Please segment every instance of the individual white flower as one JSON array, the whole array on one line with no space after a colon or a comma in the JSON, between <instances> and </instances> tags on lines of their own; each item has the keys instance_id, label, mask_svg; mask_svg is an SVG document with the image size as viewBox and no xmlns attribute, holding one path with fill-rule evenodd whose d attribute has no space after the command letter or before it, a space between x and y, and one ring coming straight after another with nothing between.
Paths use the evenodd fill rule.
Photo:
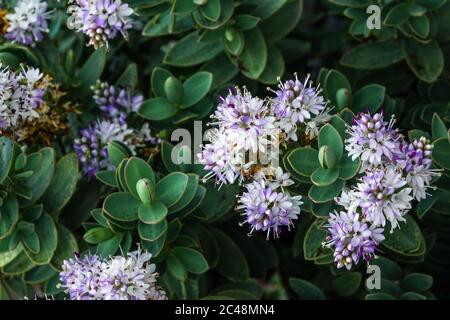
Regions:
<instances>
[{"instance_id":1,"label":"individual white flower","mask_svg":"<svg viewBox=\"0 0 450 320\"><path fill-rule=\"evenodd\" d=\"M344 188L341 193L340 197L336 197L335 200L336 204L337 204L345 208L347 212L351 213L356 212L357 209L359 205L359 200L360 200L357 195L355 190L351 189Z\"/></svg>"}]
</instances>

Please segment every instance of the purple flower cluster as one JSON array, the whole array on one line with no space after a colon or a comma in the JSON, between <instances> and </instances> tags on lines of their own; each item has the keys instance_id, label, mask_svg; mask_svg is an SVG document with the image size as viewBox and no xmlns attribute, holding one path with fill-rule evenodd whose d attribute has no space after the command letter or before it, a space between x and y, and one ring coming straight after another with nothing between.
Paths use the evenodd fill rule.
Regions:
<instances>
[{"instance_id":1,"label":"purple flower cluster","mask_svg":"<svg viewBox=\"0 0 450 320\"><path fill-rule=\"evenodd\" d=\"M416 139L411 143L405 145L402 149L403 157L397 160L397 165L405 171L407 184L412 188L414 198L419 201L426 198L427 194L426 190L430 187L433 177L439 176L439 170L432 169L432 160L431 158L433 147L429 139L422 137L420 139Z\"/></svg>"},{"instance_id":2,"label":"purple flower cluster","mask_svg":"<svg viewBox=\"0 0 450 320\"><path fill-rule=\"evenodd\" d=\"M64 261L60 275L60 282L59 287L64 289L71 300L166 300L166 293L157 286L157 281L158 273L155 272L155 265L149 263L151 257L150 253L142 252L140 248L136 251L128 253L127 257L119 256L110 257L109 259L103 259L96 255L87 255L81 258L77 257Z\"/></svg>"},{"instance_id":3,"label":"purple flower cluster","mask_svg":"<svg viewBox=\"0 0 450 320\"><path fill-rule=\"evenodd\" d=\"M40 82L43 76L39 69L31 68L23 69L17 72L12 71L7 67L3 69L0 63L0 128L4 130L17 129L28 121L40 117L36 111L44 102L45 89Z\"/></svg>"},{"instance_id":4,"label":"purple flower cluster","mask_svg":"<svg viewBox=\"0 0 450 320\"><path fill-rule=\"evenodd\" d=\"M215 120L211 124L216 127L209 131L206 136L209 143L203 146L203 151L197 155L200 162L209 173L205 175L204 180L215 177L217 184L233 184L237 179L240 183L247 179L254 179L252 183L245 184L246 191L240 196L238 209L243 211L245 222L250 225L251 231L265 231L269 237L271 231L277 238L283 226L289 229L300 212L301 196L292 196L283 188L293 183L287 173L283 173L278 163L280 142L297 139L298 125L302 125L306 135L312 138L317 135L319 127L330 119L320 90L314 87L307 76L304 84L296 78L280 84L278 91L272 91L276 97L262 99L253 96L245 89L230 90L228 95L221 99L215 112L211 117Z\"/></svg>"},{"instance_id":5,"label":"purple flower cluster","mask_svg":"<svg viewBox=\"0 0 450 320\"><path fill-rule=\"evenodd\" d=\"M108 48L108 41L116 37L119 32L126 40L128 36L128 30L133 27L131 18L130 17L133 13L133 9L128 6L128 4L124 3L120 0L70 0L71 5L68 8L69 17L67 21L67 25L69 29L74 29L85 34L90 38L88 45L93 45L96 49L104 46Z\"/></svg>"},{"instance_id":6,"label":"purple flower cluster","mask_svg":"<svg viewBox=\"0 0 450 320\"><path fill-rule=\"evenodd\" d=\"M297 127L303 123L306 133L313 137L317 136L319 126L329 121L330 117L326 108L327 103L321 94L321 89L314 87L309 79L309 74L303 82L299 81L296 74L295 79L280 83L278 90L274 91L275 95L272 99L273 109L273 113L279 122L279 126L286 135L286 140L290 140L297 141Z\"/></svg>"},{"instance_id":7,"label":"purple flower cluster","mask_svg":"<svg viewBox=\"0 0 450 320\"><path fill-rule=\"evenodd\" d=\"M431 187L432 178L439 175L438 170L431 169L432 163L431 156L433 147L427 139L423 137L410 143L405 142L404 137L393 128L394 118L389 122L384 121L382 113L360 113L357 118L353 119L353 124L348 131L351 137L346 140L346 149L353 160L360 158L361 162L361 176L357 185L348 190L344 188L340 197L335 199L337 204L346 210L340 214L331 214L328 227L329 241L324 244L328 247L334 247L335 260L339 268L344 266L349 269L362 258L367 261L374 253L378 244L385 238L381 236L388 221L391 233L400 226L400 222L406 221L405 216L412 206L411 202L414 198L420 201L427 197L426 189ZM355 234L365 234L365 236L354 241Z\"/></svg>"},{"instance_id":8,"label":"purple flower cluster","mask_svg":"<svg viewBox=\"0 0 450 320\"><path fill-rule=\"evenodd\" d=\"M282 227L287 227L289 231L293 225L292 221L297 219L301 211L300 207L302 203L300 195L296 196L292 196L281 187L294 183L288 179L289 175L285 173L283 174L280 167L278 169L276 181L270 181L266 178L262 177L251 183L245 185L246 191L240 197L237 209L243 211L244 220L250 227L250 234L254 231L260 231L267 232L267 239L272 231L275 238L279 237Z\"/></svg>"},{"instance_id":9,"label":"purple flower cluster","mask_svg":"<svg viewBox=\"0 0 450 320\"><path fill-rule=\"evenodd\" d=\"M19 0L14 8L14 12L6 15L9 25L5 35L6 39L12 42L30 46L34 46L36 42L41 42L43 38L43 34L48 32L48 21L51 16L51 12L47 11L47 2L39 0Z\"/></svg>"},{"instance_id":10,"label":"purple flower cluster","mask_svg":"<svg viewBox=\"0 0 450 320\"><path fill-rule=\"evenodd\" d=\"M129 114L133 112L137 112L142 104L143 100L143 96L139 94L133 95L131 91L129 90L110 85L106 82L102 82L98 80L95 86L91 87L94 93L93 98L96 103L103 112L106 118L114 121L118 121L120 124L124 124Z\"/></svg>"},{"instance_id":11,"label":"purple flower cluster","mask_svg":"<svg viewBox=\"0 0 450 320\"><path fill-rule=\"evenodd\" d=\"M346 149L350 157L354 160L359 157L363 163L362 170L378 167L383 165L388 161L392 161L396 155L400 154L401 137L393 127L394 119L389 122L384 121L383 113L377 113L372 116L368 113L359 113L357 118L353 120L353 125L349 128L348 132L350 136L346 141Z\"/></svg>"},{"instance_id":12,"label":"purple flower cluster","mask_svg":"<svg viewBox=\"0 0 450 320\"><path fill-rule=\"evenodd\" d=\"M368 262L375 254L376 249L379 243L384 240L383 233L384 229L375 227L375 225L369 225L358 213L351 212L330 213L330 217L327 226L329 234L326 240L325 246L334 246L334 260L338 268L346 267L349 270L362 259Z\"/></svg>"},{"instance_id":13,"label":"purple flower cluster","mask_svg":"<svg viewBox=\"0 0 450 320\"><path fill-rule=\"evenodd\" d=\"M127 138L132 134L132 130L127 128L126 124L121 125L117 122L111 122L107 120L98 121L86 128L80 130L80 138L75 139L73 147L75 151L86 176L91 177L100 170L113 168L108 158L107 149L107 144L114 140L127 144Z\"/></svg>"}]
</instances>

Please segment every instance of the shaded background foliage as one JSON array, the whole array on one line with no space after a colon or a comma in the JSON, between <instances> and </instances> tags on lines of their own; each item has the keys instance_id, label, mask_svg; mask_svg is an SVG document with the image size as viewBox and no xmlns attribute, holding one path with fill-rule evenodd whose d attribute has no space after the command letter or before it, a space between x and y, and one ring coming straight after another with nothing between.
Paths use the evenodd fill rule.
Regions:
<instances>
[{"instance_id":1,"label":"shaded background foliage","mask_svg":"<svg viewBox=\"0 0 450 320\"><path fill-rule=\"evenodd\" d=\"M330 298L363 299L448 299L450 253L449 240L449 162L450 149L448 132L450 100L449 64L450 50L450 2L443 0L376 1L372 0L213 0L203 1L177 0L128 0L138 15L141 30L131 31L129 41L116 39L109 50L86 48L84 36L65 29L65 2L50 1L56 10L47 40L33 49L6 43L0 44L0 61L14 68L23 62L38 67L59 82L67 93L64 99L77 102L82 114L69 116L72 136L62 136L49 148L28 147L27 156L8 140L2 140L0 244L0 298L14 298L44 293L63 297L56 286L60 262L76 251L92 250L102 255L126 252L137 242L152 253L163 284L171 298L281 298L321 299ZM299 175L295 163L290 168L296 181L295 191L304 196L303 212L293 231L283 233L280 239L267 241L258 233L247 238L245 228L239 227L240 217L233 210L240 187L234 185L217 190L211 182L203 184L198 181L205 171L197 165L175 165L170 160L171 144L165 141L154 155L133 157L127 148L117 143L108 145L109 154L117 168L115 172L100 172L96 181L80 177L71 149L79 128L83 128L99 114L92 99L90 87L99 79L140 90L147 98L134 122L148 122L159 137L169 139L171 130L181 127L193 131L193 121L204 119L214 110L218 97L233 85L246 86L253 94L265 96L267 87L292 76L295 71L302 77L308 73L319 82L334 109L343 119L346 112L383 109L388 115L395 114L403 133L411 138L425 134L435 142L434 161L436 166L445 169L432 196L411 209L407 224L382 248L381 257L373 262L381 267L382 276L381 289L373 291L365 287L365 266L361 264L350 272L336 269L330 252L321 247L326 232L319 227L334 205L328 201L313 202L307 196L311 182L308 175ZM145 210L154 213L139 196L134 186L141 177L152 181L150 188L164 207L155 221L147 221ZM367 5L381 6L381 30L367 30ZM41 240L41 248L33 248L33 233ZM33 201L22 200L27 189ZM72 186L62 191L60 185ZM44 241L44 234L53 235ZM40 158L39 164L31 158Z\"/></svg>"}]
</instances>

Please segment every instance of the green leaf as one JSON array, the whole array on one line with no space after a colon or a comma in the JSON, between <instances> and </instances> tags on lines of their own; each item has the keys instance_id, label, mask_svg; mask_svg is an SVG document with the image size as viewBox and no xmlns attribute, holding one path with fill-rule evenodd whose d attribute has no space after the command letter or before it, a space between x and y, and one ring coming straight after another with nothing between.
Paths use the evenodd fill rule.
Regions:
<instances>
[{"instance_id":1,"label":"green leaf","mask_svg":"<svg viewBox=\"0 0 450 320\"><path fill-rule=\"evenodd\" d=\"M138 211L139 219L143 222L147 224L156 224L160 222L164 219L166 218L168 210L167 209L161 202L157 201L154 202L149 204L142 204L139 206Z\"/></svg>"},{"instance_id":2,"label":"green leaf","mask_svg":"<svg viewBox=\"0 0 450 320\"><path fill-rule=\"evenodd\" d=\"M182 282L186 280L187 276L187 272L181 261L177 256L172 253L169 253L166 263L167 263L167 267L169 271L172 275L173 277Z\"/></svg>"},{"instance_id":3,"label":"green leaf","mask_svg":"<svg viewBox=\"0 0 450 320\"><path fill-rule=\"evenodd\" d=\"M213 21L217 21L220 17L222 10L221 5L221 1L219 0L208 0L204 5L200 7L200 11L204 17L205 17L209 20Z\"/></svg>"},{"instance_id":4,"label":"green leaf","mask_svg":"<svg viewBox=\"0 0 450 320\"><path fill-rule=\"evenodd\" d=\"M277 84L279 80L283 74L285 70L285 65L283 56L279 50L273 46L269 48L268 55L267 64L263 72L258 79L261 83L270 85Z\"/></svg>"},{"instance_id":5,"label":"green leaf","mask_svg":"<svg viewBox=\"0 0 450 320\"><path fill-rule=\"evenodd\" d=\"M156 186L156 190L157 198L169 209L179 201L180 201L186 189L188 182L189 178L187 175L180 172L173 172L161 179Z\"/></svg>"},{"instance_id":6,"label":"green leaf","mask_svg":"<svg viewBox=\"0 0 450 320\"><path fill-rule=\"evenodd\" d=\"M380 256L375 259L371 260L371 264L379 266L381 270L381 274L382 274L384 279L385 278L393 281L401 279L402 274L402 270L399 265L395 262L385 257Z\"/></svg>"},{"instance_id":7,"label":"green leaf","mask_svg":"<svg viewBox=\"0 0 450 320\"><path fill-rule=\"evenodd\" d=\"M370 293L372 294L368 294L365 296L365 300L397 300L392 295L384 293Z\"/></svg>"},{"instance_id":8,"label":"green leaf","mask_svg":"<svg viewBox=\"0 0 450 320\"><path fill-rule=\"evenodd\" d=\"M215 8L209 8L207 13L205 10L198 10L193 13L193 17L195 21L198 26L204 29L213 30L217 30L228 22L232 16L234 8L232 0L211 0L212 4L206 3L205 6L208 5L215 6ZM217 9L220 1L220 16L217 16L219 10Z\"/></svg>"},{"instance_id":9,"label":"green leaf","mask_svg":"<svg viewBox=\"0 0 450 320\"><path fill-rule=\"evenodd\" d=\"M40 244L39 239L36 233L34 232L26 234L23 234L21 231L21 236L23 244L26 250L30 252L31 253L37 254L40 250Z\"/></svg>"},{"instance_id":10,"label":"green leaf","mask_svg":"<svg viewBox=\"0 0 450 320\"><path fill-rule=\"evenodd\" d=\"M76 154L70 153L61 158L56 164L54 173L50 184L43 196L41 200L48 212L55 217L68 202L74 193L76 188L79 176L78 165L78 160Z\"/></svg>"},{"instance_id":11,"label":"green leaf","mask_svg":"<svg viewBox=\"0 0 450 320\"><path fill-rule=\"evenodd\" d=\"M300 299L307 300L324 300L326 299L325 295L321 289L314 284L308 281L302 279L296 278L290 278L289 281L290 286Z\"/></svg>"},{"instance_id":12,"label":"green leaf","mask_svg":"<svg viewBox=\"0 0 450 320\"><path fill-rule=\"evenodd\" d=\"M181 199L174 205L170 208L170 213L174 213L180 210L181 210L190 204L190 203L194 198L197 192L199 180L199 176L195 174L188 174L188 181L185 190Z\"/></svg>"},{"instance_id":13,"label":"green leaf","mask_svg":"<svg viewBox=\"0 0 450 320\"><path fill-rule=\"evenodd\" d=\"M175 15L179 14L183 14L190 13L197 9L199 5L194 2L196 1L192 0L175 0L173 3L172 9L171 10L171 14L175 14Z\"/></svg>"},{"instance_id":14,"label":"green leaf","mask_svg":"<svg viewBox=\"0 0 450 320\"><path fill-rule=\"evenodd\" d=\"M321 186L321 187L314 185L310 188L308 195L314 203L320 203L327 202L333 199L340 194L341 191L344 185L345 184L343 180L339 179L338 178L335 182L330 185L326 186Z\"/></svg>"},{"instance_id":15,"label":"green leaf","mask_svg":"<svg viewBox=\"0 0 450 320\"><path fill-rule=\"evenodd\" d=\"M166 219L164 219L160 222L155 224L148 224L141 222L140 221L138 225L138 229L139 237L142 239L146 241L155 241L163 236L167 231L168 224Z\"/></svg>"},{"instance_id":16,"label":"green leaf","mask_svg":"<svg viewBox=\"0 0 450 320\"><path fill-rule=\"evenodd\" d=\"M340 110L349 105L342 105L342 102L338 101L337 97L337 93L342 89L346 89L351 98L351 91L352 93L351 85L347 78L340 72L336 70L330 70L327 74L324 81L324 91L325 95L330 101L332 106L336 106Z\"/></svg>"},{"instance_id":17,"label":"green leaf","mask_svg":"<svg viewBox=\"0 0 450 320\"><path fill-rule=\"evenodd\" d=\"M108 240L114 236L114 233L109 229L102 227L96 227L91 229L90 229L84 234L83 238L87 243L94 244L98 244L100 243Z\"/></svg>"},{"instance_id":18,"label":"green leaf","mask_svg":"<svg viewBox=\"0 0 450 320\"><path fill-rule=\"evenodd\" d=\"M430 22L427 16L426 15L422 15L422 16L415 17L411 17L408 22L408 24L413 32L419 37L424 39L427 38L430 32Z\"/></svg>"},{"instance_id":19,"label":"green leaf","mask_svg":"<svg viewBox=\"0 0 450 320\"><path fill-rule=\"evenodd\" d=\"M244 48L245 44L245 38L243 33L239 30L232 28L227 28L225 32L224 43L226 51L232 56L237 56L241 54Z\"/></svg>"},{"instance_id":20,"label":"green leaf","mask_svg":"<svg viewBox=\"0 0 450 320\"><path fill-rule=\"evenodd\" d=\"M436 112L433 115L431 127L433 140L435 140L439 138L443 138L448 136L447 128L445 124Z\"/></svg>"},{"instance_id":21,"label":"green leaf","mask_svg":"<svg viewBox=\"0 0 450 320\"><path fill-rule=\"evenodd\" d=\"M364 112L368 110L373 114L382 106L385 96L385 91L386 91L385 87L377 84L369 84L358 90L355 94L353 98L352 111L355 112Z\"/></svg>"},{"instance_id":22,"label":"green leaf","mask_svg":"<svg viewBox=\"0 0 450 320\"><path fill-rule=\"evenodd\" d=\"M31 198L29 199L20 198L19 203L20 207L28 206L34 204L42 195L50 184L54 172L55 164L55 153L53 148L44 148L33 154L29 155L27 164L23 171L32 171L33 173L31 176L20 181L22 187L31 191Z\"/></svg>"},{"instance_id":23,"label":"green leaf","mask_svg":"<svg viewBox=\"0 0 450 320\"><path fill-rule=\"evenodd\" d=\"M95 175L98 180L107 185L114 188L117 188L117 184L115 178L115 171L111 171L103 170L101 171L97 171Z\"/></svg>"},{"instance_id":24,"label":"green leaf","mask_svg":"<svg viewBox=\"0 0 450 320\"><path fill-rule=\"evenodd\" d=\"M8 52L0 52L0 63L3 67L6 66L7 66L14 70L18 68L20 64L20 62L18 58L13 54Z\"/></svg>"},{"instance_id":25,"label":"green leaf","mask_svg":"<svg viewBox=\"0 0 450 320\"><path fill-rule=\"evenodd\" d=\"M296 27L301 17L303 10L303 0L294 0L292 1L287 1L282 8L268 18L263 20L260 24L260 27L263 31L265 38L267 42L274 42L285 37L287 35Z\"/></svg>"},{"instance_id":26,"label":"green leaf","mask_svg":"<svg viewBox=\"0 0 450 320\"><path fill-rule=\"evenodd\" d=\"M123 238L123 234L116 234L115 236L108 240L99 244L97 247L97 252L101 257L106 258L110 256L115 254L119 248L120 245Z\"/></svg>"},{"instance_id":27,"label":"green leaf","mask_svg":"<svg viewBox=\"0 0 450 320\"><path fill-rule=\"evenodd\" d=\"M274 14L281 9L283 5L288 1L286 0L259 0L254 3L258 6L253 10L252 14L261 18L264 20L264 19L268 18Z\"/></svg>"},{"instance_id":28,"label":"green leaf","mask_svg":"<svg viewBox=\"0 0 450 320\"><path fill-rule=\"evenodd\" d=\"M396 26L394 27L400 26L408 20L410 16L409 13L408 9L410 5L411 4L404 3L400 3L391 8L387 14L384 20L384 24L387 26Z\"/></svg>"},{"instance_id":29,"label":"green leaf","mask_svg":"<svg viewBox=\"0 0 450 320\"><path fill-rule=\"evenodd\" d=\"M154 68L151 77L151 88L154 95L158 97L165 97L165 91L164 86L165 82L169 77L173 76L170 72L165 69L159 67L155 67L157 68Z\"/></svg>"},{"instance_id":30,"label":"green leaf","mask_svg":"<svg viewBox=\"0 0 450 320\"><path fill-rule=\"evenodd\" d=\"M74 253L78 252L78 246L77 241L75 237L71 231L61 224L57 225L58 240L58 244L55 252L51 261L51 265L57 270L61 270L63 261L73 257Z\"/></svg>"},{"instance_id":31,"label":"green leaf","mask_svg":"<svg viewBox=\"0 0 450 320\"><path fill-rule=\"evenodd\" d=\"M259 17L251 16L253 15L241 14L243 15L238 15L234 17L235 21L234 27L242 31L244 31L252 29L257 26L258 22L259 24L260 19Z\"/></svg>"},{"instance_id":32,"label":"green leaf","mask_svg":"<svg viewBox=\"0 0 450 320\"><path fill-rule=\"evenodd\" d=\"M401 282L401 284L402 288L406 291L412 291L420 293L424 292L432 288L433 282L433 277L429 275L421 273L411 273L407 275L406 275Z\"/></svg>"},{"instance_id":33,"label":"green leaf","mask_svg":"<svg viewBox=\"0 0 450 320\"><path fill-rule=\"evenodd\" d=\"M12 141L7 138L3 136L4 137L0 137L0 183L4 182L3 181L8 175L11 168L12 163L14 146Z\"/></svg>"},{"instance_id":34,"label":"green leaf","mask_svg":"<svg viewBox=\"0 0 450 320\"><path fill-rule=\"evenodd\" d=\"M0 239L4 238L10 234L17 223L19 219L19 209L17 199L13 195L9 194L3 199L3 203L0 210Z\"/></svg>"},{"instance_id":35,"label":"green leaf","mask_svg":"<svg viewBox=\"0 0 450 320\"><path fill-rule=\"evenodd\" d=\"M10 263L12 261L23 252L23 246L20 242L13 250L9 250L5 252L0 252L0 268L2 268L6 265Z\"/></svg>"},{"instance_id":36,"label":"green leaf","mask_svg":"<svg viewBox=\"0 0 450 320\"><path fill-rule=\"evenodd\" d=\"M432 155L433 160L436 164L445 169L450 170L450 145L448 137L438 138L435 142L434 140L434 145Z\"/></svg>"},{"instance_id":37,"label":"green leaf","mask_svg":"<svg viewBox=\"0 0 450 320\"><path fill-rule=\"evenodd\" d=\"M359 158L355 159L355 161L353 161L351 157L348 156L345 152L340 162L337 166L339 170L339 178L346 180L348 180L354 177L358 174L360 168L361 162Z\"/></svg>"},{"instance_id":38,"label":"green leaf","mask_svg":"<svg viewBox=\"0 0 450 320\"><path fill-rule=\"evenodd\" d=\"M177 108L165 98L161 97L153 98L144 101L139 110L139 115L146 119L154 121L159 121L168 119L174 116L177 112Z\"/></svg>"},{"instance_id":39,"label":"green leaf","mask_svg":"<svg viewBox=\"0 0 450 320\"><path fill-rule=\"evenodd\" d=\"M331 211L332 213L335 206L335 201L333 200L328 202L322 203L312 203L312 210L311 210L313 215L319 218L328 218Z\"/></svg>"},{"instance_id":40,"label":"green leaf","mask_svg":"<svg viewBox=\"0 0 450 320\"><path fill-rule=\"evenodd\" d=\"M78 72L76 77L81 85L78 90L78 92L83 98L91 93L90 87L99 79L104 69L106 62L106 53L105 49L101 48L94 51Z\"/></svg>"},{"instance_id":41,"label":"green leaf","mask_svg":"<svg viewBox=\"0 0 450 320\"><path fill-rule=\"evenodd\" d=\"M343 142L341 137L337 130L332 126L329 124L327 124L321 128L319 132L318 141L318 143L319 147L326 146L332 147L336 155L336 159L339 161L342 157L344 148Z\"/></svg>"},{"instance_id":42,"label":"green leaf","mask_svg":"<svg viewBox=\"0 0 450 320\"><path fill-rule=\"evenodd\" d=\"M206 189L203 185L198 185L195 195L191 202L180 210L175 213L175 215L183 218L185 217L196 210L201 204L206 195ZM172 208L171 211L174 212L174 208ZM178 207L178 203L176 206Z\"/></svg>"},{"instance_id":43,"label":"green leaf","mask_svg":"<svg viewBox=\"0 0 450 320\"><path fill-rule=\"evenodd\" d=\"M408 215L405 215L406 221L403 223L401 223L401 228L396 229L393 233L389 233L389 227L386 228L384 234L386 239L381 244L388 249L397 253L412 253L417 251L420 247L423 240L420 228L415 221L415 220Z\"/></svg>"},{"instance_id":44,"label":"green leaf","mask_svg":"<svg viewBox=\"0 0 450 320\"><path fill-rule=\"evenodd\" d=\"M108 143L107 147L108 157L112 164L117 168L122 160L131 156L131 152L128 147L127 147L122 143L118 141L113 141Z\"/></svg>"},{"instance_id":45,"label":"green leaf","mask_svg":"<svg viewBox=\"0 0 450 320\"><path fill-rule=\"evenodd\" d=\"M287 160L292 168L299 174L303 176L309 177L316 169L320 167L320 164L318 158L318 151L310 147L301 147L295 149L288 155Z\"/></svg>"},{"instance_id":46,"label":"green leaf","mask_svg":"<svg viewBox=\"0 0 450 320\"><path fill-rule=\"evenodd\" d=\"M162 236L155 241L146 241L141 239L142 248L152 254L153 257L157 257L161 252L163 248L166 241L167 232L162 235L164 236Z\"/></svg>"},{"instance_id":47,"label":"green leaf","mask_svg":"<svg viewBox=\"0 0 450 320\"><path fill-rule=\"evenodd\" d=\"M359 69L377 69L384 68L403 60L405 56L400 45L399 41L389 40L390 41L366 43L359 45L351 49L344 54L341 60L341 64L348 67Z\"/></svg>"},{"instance_id":48,"label":"green leaf","mask_svg":"<svg viewBox=\"0 0 450 320\"><path fill-rule=\"evenodd\" d=\"M138 220L138 208L141 203L128 192L117 192L109 195L105 198L103 205L103 209L106 214L119 221L133 221Z\"/></svg>"},{"instance_id":49,"label":"green leaf","mask_svg":"<svg viewBox=\"0 0 450 320\"><path fill-rule=\"evenodd\" d=\"M303 244L303 251L305 260L314 260L322 257L327 256L332 252L328 249L323 248L322 244L326 237L326 230L322 227L323 221L318 219L316 219L310 226L306 233L305 238Z\"/></svg>"},{"instance_id":50,"label":"green leaf","mask_svg":"<svg viewBox=\"0 0 450 320\"><path fill-rule=\"evenodd\" d=\"M46 281L56 274L56 272L51 266L47 265L42 265L34 268L27 272L24 276L24 281L31 284L38 284Z\"/></svg>"},{"instance_id":51,"label":"green leaf","mask_svg":"<svg viewBox=\"0 0 450 320\"><path fill-rule=\"evenodd\" d=\"M326 186L330 185L337 180L337 179L339 175L339 170L336 168L325 169L321 167L319 167L312 173L311 177L311 181L317 186Z\"/></svg>"},{"instance_id":52,"label":"green leaf","mask_svg":"<svg viewBox=\"0 0 450 320\"><path fill-rule=\"evenodd\" d=\"M366 7L374 3L370 0L329 0L329 2L333 3L340 6L353 7Z\"/></svg>"},{"instance_id":53,"label":"green leaf","mask_svg":"<svg viewBox=\"0 0 450 320\"><path fill-rule=\"evenodd\" d=\"M48 264L51 260L56 249L58 244L58 236L56 227L54 222L52 218L48 214L44 213L35 224L35 230L39 238L40 246L39 253L35 254L27 252L28 257L36 264L41 265Z\"/></svg>"},{"instance_id":54,"label":"green leaf","mask_svg":"<svg viewBox=\"0 0 450 320\"><path fill-rule=\"evenodd\" d=\"M164 83L164 89L165 95L168 101L173 104L178 105L181 101L183 99L184 93L183 86L180 80L172 76L166 79Z\"/></svg>"},{"instance_id":55,"label":"green leaf","mask_svg":"<svg viewBox=\"0 0 450 320\"><path fill-rule=\"evenodd\" d=\"M127 162L124 167L125 181L128 189L135 197L139 199L139 195L136 188L137 182L142 179L149 179L153 189L156 184L156 179L152 168L147 162L140 158L135 157L131 157Z\"/></svg>"},{"instance_id":56,"label":"green leaf","mask_svg":"<svg viewBox=\"0 0 450 320\"><path fill-rule=\"evenodd\" d=\"M444 68L444 57L441 48L436 40L433 40L428 43L419 43L415 41L407 41L403 42L403 51L406 57L407 63L416 76L427 83L435 82L441 74Z\"/></svg>"},{"instance_id":57,"label":"green leaf","mask_svg":"<svg viewBox=\"0 0 450 320\"><path fill-rule=\"evenodd\" d=\"M198 251L190 248L184 247L177 247L172 250L173 254L180 259L187 271L196 274L201 274L205 272L209 269L208 263L202 254Z\"/></svg>"},{"instance_id":58,"label":"green leaf","mask_svg":"<svg viewBox=\"0 0 450 320\"><path fill-rule=\"evenodd\" d=\"M361 283L362 277L361 273L357 272L349 272L339 277L334 280L332 286L333 286L333 290L337 292L340 296L345 297L347 297L353 295L358 289Z\"/></svg>"},{"instance_id":59,"label":"green leaf","mask_svg":"<svg viewBox=\"0 0 450 320\"><path fill-rule=\"evenodd\" d=\"M268 53L266 45L263 34L258 27L244 32L245 36L245 47L243 51L240 56L240 60L242 65L242 73L246 76L251 79L258 79L263 73L266 67L267 63Z\"/></svg>"},{"instance_id":60,"label":"green leaf","mask_svg":"<svg viewBox=\"0 0 450 320\"><path fill-rule=\"evenodd\" d=\"M186 93L183 99L182 104L182 109L190 107L199 102L209 91L212 85L213 77L211 73L203 71L196 73L186 80L183 84L184 92Z\"/></svg>"},{"instance_id":61,"label":"green leaf","mask_svg":"<svg viewBox=\"0 0 450 320\"><path fill-rule=\"evenodd\" d=\"M416 209L416 213L419 219L422 219L429 210L435 205L438 200L438 196L432 192L431 191L431 195L426 197L425 199L421 199L421 200L417 205Z\"/></svg>"},{"instance_id":62,"label":"green leaf","mask_svg":"<svg viewBox=\"0 0 450 320\"><path fill-rule=\"evenodd\" d=\"M218 272L225 277L233 281L246 281L249 277L249 268L245 257L240 249L233 240L230 239L228 235L217 229L213 229L213 234L216 240L217 244L220 249L219 262L216 268L217 272Z\"/></svg>"},{"instance_id":63,"label":"green leaf","mask_svg":"<svg viewBox=\"0 0 450 320\"><path fill-rule=\"evenodd\" d=\"M21 251L19 255L17 256L9 263L2 268L2 273L5 275L19 275L28 271L32 269L35 265L29 258L25 252L26 251Z\"/></svg>"},{"instance_id":64,"label":"green leaf","mask_svg":"<svg viewBox=\"0 0 450 320\"><path fill-rule=\"evenodd\" d=\"M185 67L197 65L202 63L211 59L222 51L223 47L221 41L204 42L200 42L198 32L194 31L177 42L167 53L164 59L164 63L172 66Z\"/></svg>"},{"instance_id":65,"label":"green leaf","mask_svg":"<svg viewBox=\"0 0 450 320\"><path fill-rule=\"evenodd\" d=\"M133 64L128 65L126 69L124 71L120 76L116 82L116 85L119 86L127 88L135 89L138 83L138 73L137 66L135 63L131 63Z\"/></svg>"},{"instance_id":66,"label":"green leaf","mask_svg":"<svg viewBox=\"0 0 450 320\"><path fill-rule=\"evenodd\" d=\"M203 71L207 71L213 75L213 81L210 89L216 89L225 84L229 82L237 73L238 75L239 69L235 65L231 63L230 59L224 53L217 56L208 62L202 68Z\"/></svg>"}]
</instances>

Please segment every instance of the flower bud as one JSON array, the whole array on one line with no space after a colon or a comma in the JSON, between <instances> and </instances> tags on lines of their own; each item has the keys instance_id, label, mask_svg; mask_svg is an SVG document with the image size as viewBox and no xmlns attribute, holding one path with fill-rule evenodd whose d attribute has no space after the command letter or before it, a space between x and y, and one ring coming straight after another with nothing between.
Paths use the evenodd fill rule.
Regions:
<instances>
[{"instance_id":1,"label":"flower bud","mask_svg":"<svg viewBox=\"0 0 450 320\"><path fill-rule=\"evenodd\" d=\"M154 192L154 188L152 184L149 179L143 178L145 179L140 179L136 184L136 189L140 199L142 202L147 204L152 202Z\"/></svg>"},{"instance_id":2,"label":"flower bud","mask_svg":"<svg viewBox=\"0 0 450 320\"><path fill-rule=\"evenodd\" d=\"M325 169L333 168L336 164L336 156L334 151L332 147L325 145L319 149L319 155L318 153L319 161L320 165Z\"/></svg>"}]
</instances>

